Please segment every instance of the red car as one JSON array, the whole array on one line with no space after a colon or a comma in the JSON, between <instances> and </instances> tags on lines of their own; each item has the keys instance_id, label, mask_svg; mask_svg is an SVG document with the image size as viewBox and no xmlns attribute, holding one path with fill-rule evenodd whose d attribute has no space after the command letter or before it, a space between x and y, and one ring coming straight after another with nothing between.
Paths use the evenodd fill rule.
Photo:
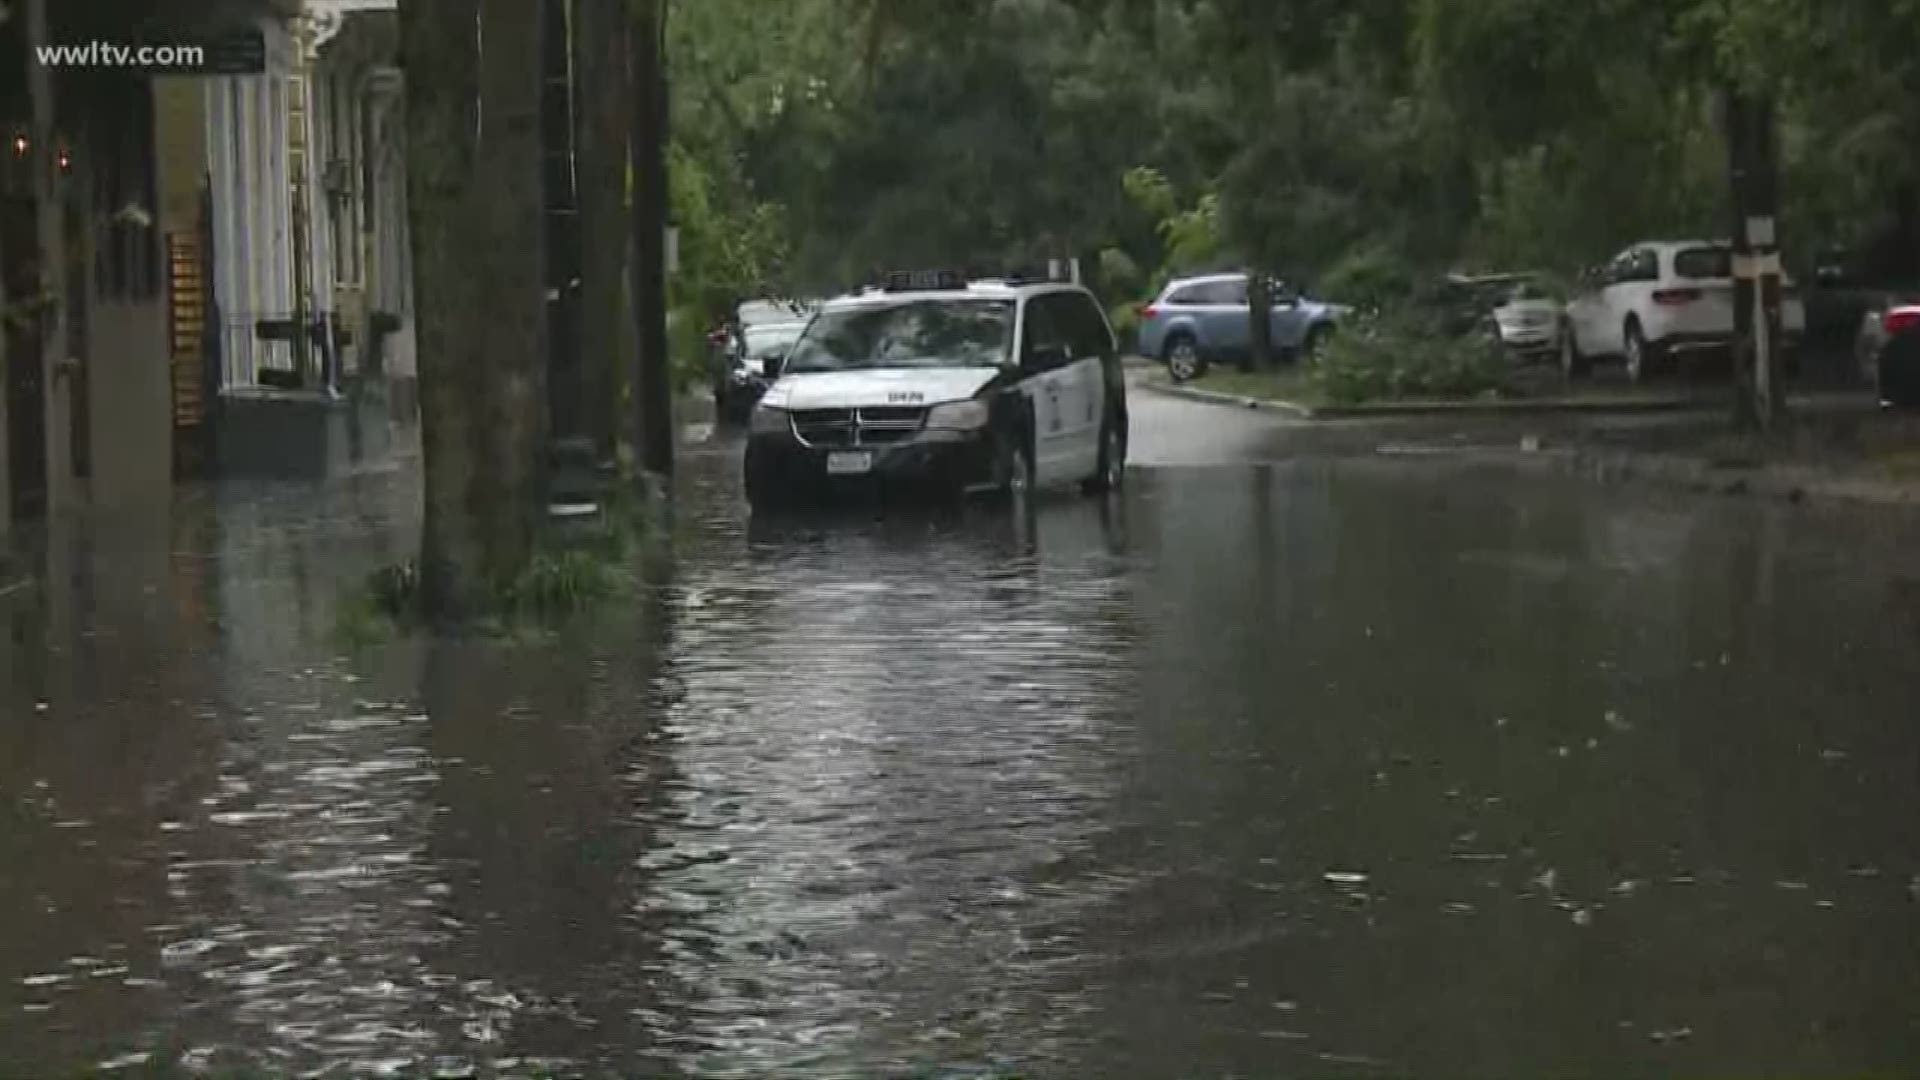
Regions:
<instances>
[{"instance_id":1,"label":"red car","mask_svg":"<svg viewBox=\"0 0 1920 1080\"><path fill-rule=\"evenodd\" d=\"M1920 407L1920 304L1895 304L1869 314L1860 336L1859 352L1867 377L1871 379L1883 407Z\"/></svg>"}]
</instances>

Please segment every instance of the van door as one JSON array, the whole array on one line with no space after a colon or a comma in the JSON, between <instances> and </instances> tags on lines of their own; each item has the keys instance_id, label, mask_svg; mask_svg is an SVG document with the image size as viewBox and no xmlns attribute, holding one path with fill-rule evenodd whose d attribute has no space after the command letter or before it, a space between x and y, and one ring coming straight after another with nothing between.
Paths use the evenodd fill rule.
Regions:
<instances>
[{"instance_id":1,"label":"van door","mask_svg":"<svg viewBox=\"0 0 1920 1080\"><path fill-rule=\"evenodd\" d=\"M1075 476L1082 479L1094 476L1099 466L1100 442L1111 392L1107 382L1109 370L1117 367L1117 348L1111 330L1097 304L1088 293L1075 291L1059 293L1057 299L1065 311L1073 337L1073 355L1068 374L1071 381L1065 396L1070 401Z\"/></svg>"},{"instance_id":2,"label":"van door","mask_svg":"<svg viewBox=\"0 0 1920 1080\"><path fill-rule=\"evenodd\" d=\"M1056 293L1033 298L1026 306L1021 333L1021 389L1030 402L1034 421L1033 458L1036 484L1054 483L1071 475L1074 428L1070 421L1072 409L1068 396L1072 351L1071 335L1057 304L1052 302Z\"/></svg>"}]
</instances>

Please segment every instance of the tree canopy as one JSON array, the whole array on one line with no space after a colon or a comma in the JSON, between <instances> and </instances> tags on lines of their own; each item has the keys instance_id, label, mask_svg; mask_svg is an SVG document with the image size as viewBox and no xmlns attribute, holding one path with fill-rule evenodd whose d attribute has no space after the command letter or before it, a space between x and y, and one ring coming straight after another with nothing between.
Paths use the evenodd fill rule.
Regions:
<instances>
[{"instance_id":1,"label":"tree canopy","mask_svg":"<svg viewBox=\"0 0 1920 1080\"><path fill-rule=\"evenodd\" d=\"M1920 26L1920 0L789 0L700 0L674 9L676 211L700 240L701 275L720 291L781 283L800 290L843 287L880 265L1003 265L1094 251L1133 288L1174 264L1231 260L1336 283L1393 260L1411 267L1468 266L1572 269L1647 234L1724 234L1726 170L1717 110L1730 81L1773 96L1782 116L1784 228L1790 259L1841 246L1911 260L1920 232L1920 60L1909 46Z\"/></svg>"}]
</instances>

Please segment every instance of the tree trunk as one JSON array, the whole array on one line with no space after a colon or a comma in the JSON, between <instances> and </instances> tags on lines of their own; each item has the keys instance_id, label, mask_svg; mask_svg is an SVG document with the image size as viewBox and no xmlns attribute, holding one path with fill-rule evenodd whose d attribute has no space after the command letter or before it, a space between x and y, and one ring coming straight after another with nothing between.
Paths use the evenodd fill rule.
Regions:
<instances>
[{"instance_id":1,"label":"tree trunk","mask_svg":"<svg viewBox=\"0 0 1920 1080\"><path fill-rule=\"evenodd\" d=\"M70 386L66 310L67 266L65 232L65 210L55 137L56 132L53 69L47 65L29 61L27 73L32 115L30 154L38 252L34 260L39 280L40 356L16 358L16 362L37 364L41 367L46 504L49 514L70 503L73 477ZM28 0L26 35L30 52L50 43L46 0Z\"/></svg>"},{"instance_id":2,"label":"tree trunk","mask_svg":"<svg viewBox=\"0 0 1920 1080\"><path fill-rule=\"evenodd\" d=\"M582 261L581 313L581 374L585 430L603 464L617 460L618 397L615 374L631 363L625 349L629 339L624 323L631 234L626 188L630 118L630 80L626 34L626 6L623 0L578 0L575 47L581 137L577 149Z\"/></svg>"},{"instance_id":3,"label":"tree trunk","mask_svg":"<svg viewBox=\"0 0 1920 1080\"><path fill-rule=\"evenodd\" d=\"M550 407L547 394L548 346L542 175L542 19L539 5L522 0L483 0L480 29L482 44L480 137L476 161L484 228L476 239L485 255L482 305L471 314L482 327L480 362L500 396L494 408L487 526L499 545L492 569L497 574L519 571L531 552L534 531L545 516Z\"/></svg>"},{"instance_id":4,"label":"tree trunk","mask_svg":"<svg viewBox=\"0 0 1920 1080\"><path fill-rule=\"evenodd\" d=\"M540 253L538 8L516 0L408 0L399 10L406 77L407 162L425 487L421 573L427 608L438 616L458 618L482 605L488 590L519 572L530 556L534 528L542 510L547 404L544 398L544 301Z\"/></svg>"},{"instance_id":5,"label":"tree trunk","mask_svg":"<svg viewBox=\"0 0 1920 1080\"><path fill-rule=\"evenodd\" d=\"M1248 283L1250 364L1253 371L1268 371L1272 365L1271 321L1272 299L1269 281L1265 275L1256 272L1249 274Z\"/></svg>"},{"instance_id":6,"label":"tree trunk","mask_svg":"<svg viewBox=\"0 0 1920 1080\"><path fill-rule=\"evenodd\" d=\"M674 448L671 359L668 354L664 254L668 199L665 163L667 128L666 80L662 45L665 11L663 0L635 0L630 25L630 53L634 82L633 138L630 145L634 190L632 225L635 233L633 287L639 357L634 385L635 425L642 471L662 481L671 476Z\"/></svg>"}]
</instances>

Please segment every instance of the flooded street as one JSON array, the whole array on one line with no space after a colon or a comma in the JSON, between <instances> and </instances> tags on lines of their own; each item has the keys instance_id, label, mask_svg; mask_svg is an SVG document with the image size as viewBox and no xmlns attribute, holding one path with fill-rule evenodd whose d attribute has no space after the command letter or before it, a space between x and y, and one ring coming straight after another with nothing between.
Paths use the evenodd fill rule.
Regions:
<instances>
[{"instance_id":1,"label":"flooded street","mask_svg":"<svg viewBox=\"0 0 1920 1080\"><path fill-rule=\"evenodd\" d=\"M1893 516L1605 489L1385 457L1292 456L1290 426L1261 415L1137 395L1135 473L1114 502L1050 495L1028 525L983 513L748 522L731 439L690 446L671 561L635 604L534 640L399 640L351 654L334 641L341 590L413 547L415 490L404 476L186 500L166 520L110 521L52 541L55 588L0 599L10 629L0 662L0 1075L256 1068L347 1075L977 1075L1189 1077L1486 1073L1862 1073L1920 1061L1920 524Z\"/></svg>"}]
</instances>

